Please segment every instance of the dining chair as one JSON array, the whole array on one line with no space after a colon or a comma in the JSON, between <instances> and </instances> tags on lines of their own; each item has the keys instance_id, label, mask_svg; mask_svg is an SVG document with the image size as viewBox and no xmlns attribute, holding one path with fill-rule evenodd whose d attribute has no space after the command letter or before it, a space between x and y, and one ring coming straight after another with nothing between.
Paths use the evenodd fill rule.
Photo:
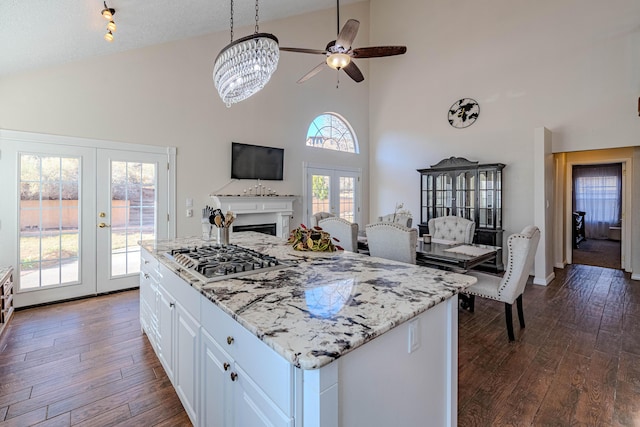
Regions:
<instances>
[{"instance_id":1,"label":"dining chair","mask_svg":"<svg viewBox=\"0 0 640 427\"><path fill-rule=\"evenodd\" d=\"M429 235L430 233L432 239L436 239L459 243L472 243L474 238L475 229L476 225L475 222L458 216L443 216L441 217L433 218L428 221Z\"/></svg>"},{"instance_id":2,"label":"dining chair","mask_svg":"<svg viewBox=\"0 0 640 427\"><path fill-rule=\"evenodd\" d=\"M405 214L399 214L389 214L378 217L378 222L394 222L403 225L407 227L411 227L412 223L412 216Z\"/></svg>"},{"instance_id":3,"label":"dining chair","mask_svg":"<svg viewBox=\"0 0 640 427\"><path fill-rule=\"evenodd\" d=\"M366 225L366 233L369 250L371 256L384 258L408 263L415 264L416 258L417 230L392 222L379 222Z\"/></svg>"},{"instance_id":4,"label":"dining chair","mask_svg":"<svg viewBox=\"0 0 640 427\"><path fill-rule=\"evenodd\" d=\"M345 251L358 252L357 248L358 228L359 228L357 223L352 223L340 217L327 217L329 218L322 219L318 222L318 226L338 240L336 244L342 247Z\"/></svg>"},{"instance_id":5,"label":"dining chair","mask_svg":"<svg viewBox=\"0 0 640 427\"><path fill-rule=\"evenodd\" d=\"M507 241L508 254L505 272L503 277L473 271L466 273L477 278L477 283L465 289L464 293L470 296L466 305L470 312L474 312L475 296L496 300L505 303L505 312L508 337L510 341L514 341L512 313L512 304L516 301L519 320L521 329L525 327L522 303L522 297L534 260L536 251L540 237L540 230L535 226L531 225L526 227L519 233L510 235Z\"/></svg>"},{"instance_id":6,"label":"dining chair","mask_svg":"<svg viewBox=\"0 0 640 427\"><path fill-rule=\"evenodd\" d=\"M310 217L310 222L312 227L314 226L318 226L319 221L330 217L335 217L335 215L331 213L327 212L317 212Z\"/></svg>"}]
</instances>

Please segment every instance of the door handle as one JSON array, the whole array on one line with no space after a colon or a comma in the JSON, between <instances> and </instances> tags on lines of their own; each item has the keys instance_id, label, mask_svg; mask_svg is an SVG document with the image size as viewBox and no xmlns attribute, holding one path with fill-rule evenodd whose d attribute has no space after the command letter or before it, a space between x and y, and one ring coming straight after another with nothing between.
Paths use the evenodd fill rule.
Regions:
<instances>
[{"instance_id":1,"label":"door handle","mask_svg":"<svg viewBox=\"0 0 640 427\"><path fill-rule=\"evenodd\" d=\"M101 228L109 227L111 226L103 222L102 222L98 224L98 227Z\"/></svg>"}]
</instances>

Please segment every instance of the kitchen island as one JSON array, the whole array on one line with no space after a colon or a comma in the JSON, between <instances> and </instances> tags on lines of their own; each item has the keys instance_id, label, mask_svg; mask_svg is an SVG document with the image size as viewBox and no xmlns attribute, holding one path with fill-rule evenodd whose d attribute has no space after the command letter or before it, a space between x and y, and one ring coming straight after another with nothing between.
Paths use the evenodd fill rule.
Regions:
<instances>
[{"instance_id":1,"label":"kitchen island","mask_svg":"<svg viewBox=\"0 0 640 427\"><path fill-rule=\"evenodd\" d=\"M204 426L215 425L352 426L457 425L457 293L475 282L474 277L346 252L326 254L293 251L282 239L251 232L232 234L231 243L273 256L288 265L282 268L206 283L164 255L171 249L209 244L198 239L181 239L159 242L143 242L141 281L141 323L194 424Z\"/></svg>"}]
</instances>

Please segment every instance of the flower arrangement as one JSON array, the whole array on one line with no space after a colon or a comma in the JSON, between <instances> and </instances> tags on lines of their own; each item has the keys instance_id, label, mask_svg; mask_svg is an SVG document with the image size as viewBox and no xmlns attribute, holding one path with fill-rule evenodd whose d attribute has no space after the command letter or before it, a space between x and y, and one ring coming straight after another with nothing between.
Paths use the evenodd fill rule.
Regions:
<instances>
[{"instance_id":1,"label":"flower arrangement","mask_svg":"<svg viewBox=\"0 0 640 427\"><path fill-rule=\"evenodd\" d=\"M404 204L402 203L396 203L396 204L393 216L393 222L395 222L397 216L401 216L412 217L412 215L410 211L406 209L402 209L404 208Z\"/></svg>"},{"instance_id":2,"label":"flower arrangement","mask_svg":"<svg viewBox=\"0 0 640 427\"><path fill-rule=\"evenodd\" d=\"M321 227L316 226L312 228L308 228L303 224L299 224L301 226L291 231L288 241L289 244L292 244L294 250L303 251L328 252L333 252L337 250L344 250L340 246L334 245L333 240L340 242L337 238L332 238L328 232L323 231Z\"/></svg>"}]
</instances>

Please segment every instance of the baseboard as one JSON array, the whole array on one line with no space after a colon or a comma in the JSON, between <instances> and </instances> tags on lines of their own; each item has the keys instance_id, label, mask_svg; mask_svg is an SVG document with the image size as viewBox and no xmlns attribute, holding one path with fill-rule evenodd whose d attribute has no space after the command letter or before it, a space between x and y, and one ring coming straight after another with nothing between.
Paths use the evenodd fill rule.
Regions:
<instances>
[{"instance_id":1,"label":"baseboard","mask_svg":"<svg viewBox=\"0 0 640 427\"><path fill-rule=\"evenodd\" d=\"M632 274L631 277L632 280L640 280L640 274Z\"/></svg>"},{"instance_id":2,"label":"baseboard","mask_svg":"<svg viewBox=\"0 0 640 427\"><path fill-rule=\"evenodd\" d=\"M556 263L554 266L555 268L564 269L566 265L566 263L562 262L564 263Z\"/></svg>"},{"instance_id":3,"label":"baseboard","mask_svg":"<svg viewBox=\"0 0 640 427\"><path fill-rule=\"evenodd\" d=\"M551 272L546 278L542 279L539 278L534 276L533 283L534 284L539 285L546 286L553 281L555 277L555 273Z\"/></svg>"}]
</instances>

